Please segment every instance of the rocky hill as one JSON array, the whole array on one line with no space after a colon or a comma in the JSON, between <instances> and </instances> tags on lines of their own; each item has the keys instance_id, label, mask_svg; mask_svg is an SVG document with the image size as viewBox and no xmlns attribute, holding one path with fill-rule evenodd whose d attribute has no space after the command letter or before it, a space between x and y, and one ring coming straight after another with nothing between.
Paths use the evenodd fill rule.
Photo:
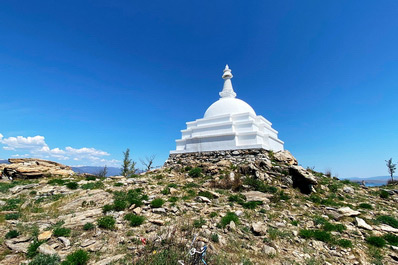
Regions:
<instances>
[{"instance_id":1,"label":"rocky hill","mask_svg":"<svg viewBox=\"0 0 398 265\"><path fill-rule=\"evenodd\" d=\"M182 264L202 264L192 261L201 254L190 255L189 250L195 247L198 252L203 246L207 246L205 261L210 264L398 264L398 186L367 188L348 181L342 181L299 166L296 159L287 151L276 153L258 150L230 151L175 155L169 157L163 168L126 178L121 175L99 180L95 176L43 174L39 177L22 179L14 177L13 182L4 177L0 183L0 264L108 264ZM31 170L36 170L33 162Z\"/></svg>"}]
</instances>

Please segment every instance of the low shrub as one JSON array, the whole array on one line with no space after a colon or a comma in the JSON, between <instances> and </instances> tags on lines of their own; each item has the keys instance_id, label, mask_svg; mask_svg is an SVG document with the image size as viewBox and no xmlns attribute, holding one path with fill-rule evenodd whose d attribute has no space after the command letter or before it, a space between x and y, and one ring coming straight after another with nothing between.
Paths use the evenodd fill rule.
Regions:
<instances>
[{"instance_id":1,"label":"low shrub","mask_svg":"<svg viewBox=\"0 0 398 265\"><path fill-rule=\"evenodd\" d=\"M249 177L244 180L244 184L251 186L253 189L261 192L270 193L275 193L279 190L275 187L267 185L262 181L258 179L254 179L254 178Z\"/></svg>"},{"instance_id":2,"label":"low shrub","mask_svg":"<svg viewBox=\"0 0 398 265\"><path fill-rule=\"evenodd\" d=\"M171 183L167 185L167 187L172 188L177 188L178 186L178 185L174 183Z\"/></svg>"},{"instance_id":3,"label":"low shrub","mask_svg":"<svg viewBox=\"0 0 398 265\"><path fill-rule=\"evenodd\" d=\"M200 191L198 194L198 196L202 196L207 198L212 199L214 198L213 194L208 191Z\"/></svg>"},{"instance_id":4,"label":"low shrub","mask_svg":"<svg viewBox=\"0 0 398 265\"><path fill-rule=\"evenodd\" d=\"M390 195L386 190L380 190L379 194L380 198L387 199L391 196Z\"/></svg>"},{"instance_id":5,"label":"low shrub","mask_svg":"<svg viewBox=\"0 0 398 265\"><path fill-rule=\"evenodd\" d=\"M244 203L246 201L246 197L244 195L240 194L235 194L230 196L229 195L228 200L231 202L236 202L240 204Z\"/></svg>"},{"instance_id":6,"label":"low shrub","mask_svg":"<svg viewBox=\"0 0 398 265\"><path fill-rule=\"evenodd\" d=\"M85 265L88 263L89 257L88 253L84 250L80 249L72 253L68 255L67 254L66 260L60 265Z\"/></svg>"},{"instance_id":7,"label":"low shrub","mask_svg":"<svg viewBox=\"0 0 398 265\"><path fill-rule=\"evenodd\" d=\"M190 171L189 169L188 175L193 178L197 178L202 176L202 169L197 167L194 168L193 167Z\"/></svg>"},{"instance_id":8,"label":"low shrub","mask_svg":"<svg viewBox=\"0 0 398 265\"><path fill-rule=\"evenodd\" d=\"M113 204L113 209L116 211L121 211L125 210L128 206L126 201L125 200L117 199L116 199Z\"/></svg>"},{"instance_id":9,"label":"low shrub","mask_svg":"<svg viewBox=\"0 0 398 265\"><path fill-rule=\"evenodd\" d=\"M39 253L39 254L35 256L29 264L30 265L56 265L60 264L60 257L57 255L47 255Z\"/></svg>"},{"instance_id":10,"label":"low shrub","mask_svg":"<svg viewBox=\"0 0 398 265\"><path fill-rule=\"evenodd\" d=\"M289 197L288 195L283 192L285 191L279 191L281 192L276 192L270 199L270 201L276 203L282 200L286 201L290 199L290 195Z\"/></svg>"},{"instance_id":11,"label":"low shrub","mask_svg":"<svg viewBox=\"0 0 398 265\"><path fill-rule=\"evenodd\" d=\"M68 180L67 180L55 178L56 179L52 179L47 182L47 184L61 186L66 185L64 184L70 181Z\"/></svg>"},{"instance_id":12,"label":"low shrub","mask_svg":"<svg viewBox=\"0 0 398 265\"><path fill-rule=\"evenodd\" d=\"M332 236L329 232L321 230L311 230L303 229L299 231L299 236L306 239L312 238L320 241L327 242L331 242L332 240Z\"/></svg>"},{"instance_id":13,"label":"low shrub","mask_svg":"<svg viewBox=\"0 0 398 265\"><path fill-rule=\"evenodd\" d=\"M71 230L72 229L62 227L58 227L53 230L53 235L57 237L63 236L61 237L66 237L70 236Z\"/></svg>"},{"instance_id":14,"label":"low shrub","mask_svg":"<svg viewBox=\"0 0 398 265\"><path fill-rule=\"evenodd\" d=\"M366 209L373 209L372 205L367 203L361 203L360 205L359 203L359 208Z\"/></svg>"},{"instance_id":15,"label":"low shrub","mask_svg":"<svg viewBox=\"0 0 398 265\"><path fill-rule=\"evenodd\" d=\"M115 183L114 184L115 187L120 187L124 185L123 183L117 182Z\"/></svg>"},{"instance_id":16,"label":"low shrub","mask_svg":"<svg viewBox=\"0 0 398 265\"><path fill-rule=\"evenodd\" d=\"M114 209L113 205L109 204L107 204L102 207L102 212L105 214L110 211L113 211Z\"/></svg>"},{"instance_id":17,"label":"low shrub","mask_svg":"<svg viewBox=\"0 0 398 265\"><path fill-rule=\"evenodd\" d=\"M194 220L193 226L196 228L201 228L205 223L206 225L206 222L201 216L200 219L196 220Z\"/></svg>"},{"instance_id":18,"label":"low shrub","mask_svg":"<svg viewBox=\"0 0 398 265\"><path fill-rule=\"evenodd\" d=\"M398 220L391 216L381 215L383 216L378 216L376 219L377 222L383 223L392 226L390 227L398 228Z\"/></svg>"},{"instance_id":19,"label":"low shrub","mask_svg":"<svg viewBox=\"0 0 398 265\"><path fill-rule=\"evenodd\" d=\"M386 241L381 237L375 236L371 236L366 238L366 242L371 245L379 248L384 247L386 245Z\"/></svg>"},{"instance_id":20,"label":"low shrub","mask_svg":"<svg viewBox=\"0 0 398 265\"><path fill-rule=\"evenodd\" d=\"M124 219L129 221L130 222L130 226L135 227L139 226L145 221L145 217L137 215L130 213L126 215L125 215Z\"/></svg>"},{"instance_id":21,"label":"low shrub","mask_svg":"<svg viewBox=\"0 0 398 265\"><path fill-rule=\"evenodd\" d=\"M83 226L83 230L89 231L87 230L93 230L95 227L96 226L92 223L89 222L87 223Z\"/></svg>"},{"instance_id":22,"label":"low shrub","mask_svg":"<svg viewBox=\"0 0 398 265\"><path fill-rule=\"evenodd\" d=\"M103 216L97 220L98 226L98 227L110 230L113 230L115 228L115 224L116 222L114 218L115 217L109 216Z\"/></svg>"},{"instance_id":23,"label":"low shrub","mask_svg":"<svg viewBox=\"0 0 398 265\"><path fill-rule=\"evenodd\" d=\"M352 248L353 246L352 242L350 240L344 239L339 239L341 240L337 240L336 243L339 246L345 248Z\"/></svg>"},{"instance_id":24,"label":"low shrub","mask_svg":"<svg viewBox=\"0 0 398 265\"><path fill-rule=\"evenodd\" d=\"M264 203L261 201L248 201L250 202L245 202L241 204L243 208L248 209L255 209L258 205L262 205Z\"/></svg>"},{"instance_id":25,"label":"low shrub","mask_svg":"<svg viewBox=\"0 0 398 265\"><path fill-rule=\"evenodd\" d=\"M222 218L220 224L221 227L223 228L227 226L231 221L234 221L235 224L239 224L239 218L235 213L231 212L227 212L227 214L223 217Z\"/></svg>"},{"instance_id":26,"label":"low shrub","mask_svg":"<svg viewBox=\"0 0 398 265\"><path fill-rule=\"evenodd\" d=\"M173 196L169 198L168 201L174 203L178 201L178 197Z\"/></svg>"},{"instance_id":27,"label":"low shrub","mask_svg":"<svg viewBox=\"0 0 398 265\"><path fill-rule=\"evenodd\" d=\"M211 240L216 243L220 242L219 241L219 237L218 234L213 233L211 236Z\"/></svg>"},{"instance_id":28,"label":"low shrub","mask_svg":"<svg viewBox=\"0 0 398 265\"><path fill-rule=\"evenodd\" d=\"M86 180L89 181L95 181L96 180L96 176L90 175L88 176L86 176Z\"/></svg>"},{"instance_id":29,"label":"low shrub","mask_svg":"<svg viewBox=\"0 0 398 265\"><path fill-rule=\"evenodd\" d=\"M21 216L21 214L19 213L9 213L5 215L5 219L8 220L16 220L20 218Z\"/></svg>"},{"instance_id":30,"label":"low shrub","mask_svg":"<svg viewBox=\"0 0 398 265\"><path fill-rule=\"evenodd\" d=\"M397 236L393 234L385 234L383 237L383 239L389 243L391 245L398 246L398 236Z\"/></svg>"},{"instance_id":31,"label":"low shrub","mask_svg":"<svg viewBox=\"0 0 398 265\"><path fill-rule=\"evenodd\" d=\"M152 208L158 208L162 207L165 202L164 200L160 198L155 198L157 199L152 200L150 204Z\"/></svg>"},{"instance_id":32,"label":"low shrub","mask_svg":"<svg viewBox=\"0 0 398 265\"><path fill-rule=\"evenodd\" d=\"M88 183L81 185L82 190L83 189L87 189L85 190L89 189L91 190L94 189L100 189L104 188L104 183L100 181L95 181L97 182Z\"/></svg>"},{"instance_id":33,"label":"low shrub","mask_svg":"<svg viewBox=\"0 0 398 265\"><path fill-rule=\"evenodd\" d=\"M39 241L36 239L32 241L28 247L27 252L26 254L28 258L32 258L38 254L37 249L38 249L40 245L44 243L44 241Z\"/></svg>"},{"instance_id":34,"label":"low shrub","mask_svg":"<svg viewBox=\"0 0 398 265\"><path fill-rule=\"evenodd\" d=\"M346 228L345 225L341 224L334 224L327 222L325 222L322 227L324 231L336 231L341 233L342 232L347 229Z\"/></svg>"},{"instance_id":35,"label":"low shrub","mask_svg":"<svg viewBox=\"0 0 398 265\"><path fill-rule=\"evenodd\" d=\"M79 185L77 184L79 183L73 182L68 182L66 185L66 187L73 190L77 189Z\"/></svg>"},{"instance_id":36,"label":"low shrub","mask_svg":"<svg viewBox=\"0 0 398 265\"><path fill-rule=\"evenodd\" d=\"M20 234L17 230L10 230L10 231L6 233L5 237L6 239L10 239L18 237Z\"/></svg>"},{"instance_id":37,"label":"low shrub","mask_svg":"<svg viewBox=\"0 0 398 265\"><path fill-rule=\"evenodd\" d=\"M211 212L209 216L211 217L209 218L213 218L217 216L218 215L217 212Z\"/></svg>"}]
</instances>

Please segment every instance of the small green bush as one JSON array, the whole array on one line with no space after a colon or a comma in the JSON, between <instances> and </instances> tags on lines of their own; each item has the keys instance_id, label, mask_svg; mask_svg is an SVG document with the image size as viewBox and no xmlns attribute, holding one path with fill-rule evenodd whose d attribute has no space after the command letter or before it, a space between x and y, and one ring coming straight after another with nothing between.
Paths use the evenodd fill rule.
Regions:
<instances>
[{"instance_id":1,"label":"small green bush","mask_svg":"<svg viewBox=\"0 0 398 265\"><path fill-rule=\"evenodd\" d=\"M69 181L69 180L60 179L54 178L56 179L52 179L47 182L47 184L54 185L62 186L66 184L65 183Z\"/></svg>"},{"instance_id":2,"label":"small green bush","mask_svg":"<svg viewBox=\"0 0 398 265\"><path fill-rule=\"evenodd\" d=\"M65 261L61 263L63 264L61 265L85 265L88 263L89 257L88 253L84 250L80 249L72 253L67 256Z\"/></svg>"},{"instance_id":3,"label":"small green bush","mask_svg":"<svg viewBox=\"0 0 398 265\"><path fill-rule=\"evenodd\" d=\"M98 227L110 230L113 230L115 228L115 224L116 222L114 218L115 217L109 216L103 216L97 220L98 226Z\"/></svg>"},{"instance_id":4,"label":"small green bush","mask_svg":"<svg viewBox=\"0 0 398 265\"><path fill-rule=\"evenodd\" d=\"M85 190L89 189L91 190L94 189L100 189L104 188L104 183L100 181L95 181L97 182L88 183L81 185L82 190L83 189L87 189Z\"/></svg>"},{"instance_id":5,"label":"small green bush","mask_svg":"<svg viewBox=\"0 0 398 265\"><path fill-rule=\"evenodd\" d=\"M211 240L216 243L220 242L219 241L219 237L218 234L213 233L211 236Z\"/></svg>"},{"instance_id":6,"label":"small green bush","mask_svg":"<svg viewBox=\"0 0 398 265\"><path fill-rule=\"evenodd\" d=\"M199 220L194 220L193 226L196 228L201 228L205 223L206 225L206 222L201 216Z\"/></svg>"},{"instance_id":7,"label":"small green bush","mask_svg":"<svg viewBox=\"0 0 398 265\"><path fill-rule=\"evenodd\" d=\"M9 213L5 215L5 219L8 220L16 220L20 218L21 216L21 214L19 213Z\"/></svg>"},{"instance_id":8,"label":"small green bush","mask_svg":"<svg viewBox=\"0 0 398 265\"><path fill-rule=\"evenodd\" d=\"M18 237L20 234L17 230L10 230L5 236L6 239L10 239Z\"/></svg>"},{"instance_id":9,"label":"small green bush","mask_svg":"<svg viewBox=\"0 0 398 265\"><path fill-rule=\"evenodd\" d=\"M190 171L189 169L188 175L193 178L197 178L202 176L202 169L197 167L194 168L193 167Z\"/></svg>"},{"instance_id":10,"label":"small green bush","mask_svg":"<svg viewBox=\"0 0 398 265\"><path fill-rule=\"evenodd\" d=\"M376 222L377 220L378 222L386 224L392 226L390 227L398 228L398 220L391 216L381 215L383 216L379 216L376 218Z\"/></svg>"},{"instance_id":11,"label":"small green bush","mask_svg":"<svg viewBox=\"0 0 398 265\"><path fill-rule=\"evenodd\" d=\"M224 228L225 227L232 221L234 221L235 224L239 224L239 218L235 213L231 212L227 212L227 214L223 217L222 218L220 224L220 226Z\"/></svg>"},{"instance_id":12,"label":"small green bush","mask_svg":"<svg viewBox=\"0 0 398 265\"><path fill-rule=\"evenodd\" d=\"M258 179L251 178L247 178L244 180L244 184L251 186L254 189L258 191L269 193L275 193L279 190L275 187L267 185L262 181Z\"/></svg>"},{"instance_id":13,"label":"small green bush","mask_svg":"<svg viewBox=\"0 0 398 265\"><path fill-rule=\"evenodd\" d=\"M341 240L337 240L336 243L339 246L345 248L352 248L353 246L352 242L350 240L344 239L339 239Z\"/></svg>"},{"instance_id":14,"label":"small green bush","mask_svg":"<svg viewBox=\"0 0 398 265\"><path fill-rule=\"evenodd\" d=\"M145 217L137 215L130 213L126 215L125 215L124 219L129 221L130 222L130 226L135 227L139 226L145 221Z\"/></svg>"},{"instance_id":15,"label":"small green bush","mask_svg":"<svg viewBox=\"0 0 398 265\"><path fill-rule=\"evenodd\" d=\"M125 201L126 200L116 199L113 204L113 209L116 211L122 211L128 207L127 202Z\"/></svg>"},{"instance_id":16,"label":"small green bush","mask_svg":"<svg viewBox=\"0 0 398 265\"><path fill-rule=\"evenodd\" d=\"M117 182L115 183L114 184L115 187L120 187L124 185L123 183Z\"/></svg>"},{"instance_id":17,"label":"small green bush","mask_svg":"<svg viewBox=\"0 0 398 265\"><path fill-rule=\"evenodd\" d=\"M211 212L210 215L211 218L213 218L217 216L218 215L217 212Z\"/></svg>"},{"instance_id":18,"label":"small green bush","mask_svg":"<svg viewBox=\"0 0 398 265\"><path fill-rule=\"evenodd\" d=\"M380 193L379 194L380 198L387 199L391 196L390 195L386 190L380 190Z\"/></svg>"},{"instance_id":19,"label":"small green bush","mask_svg":"<svg viewBox=\"0 0 398 265\"><path fill-rule=\"evenodd\" d=\"M361 203L360 205L359 203L359 208L366 209L373 209L372 205L367 203Z\"/></svg>"},{"instance_id":20,"label":"small green bush","mask_svg":"<svg viewBox=\"0 0 398 265\"><path fill-rule=\"evenodd\" d=\"M95 227L96 226L92 223L89 222L87 223L83 226L83 230L89 231L87 230L93 230Z\"/></svg>"},{"instance_id":21,"label":"small green bush","mask_svg":"<svg viewBox=\"0 0 398 265\"><path fill-rule=\"evenodd\" d=\"M336 231L341 233L342 232L347 229L346 228L345 225L341 224L334 224L327 222L326 221L323 225L323 230L326 231Z\"/></svg>"},{"instance_id":22,"label":"small green bush","mask_svg":"<svg viewBox=\"0 0 398 265\"><path fill-rule=\"evenodd\" d=\"M170 194L170 188L169 187L165 187L161 192L163 195L167 195Z\"/></svg>"},{"instance_id":23,"label":"small green bush","mask_svg":"<svg viewBox=\"0 0 398 265\"><path fill-rule=\"evenodd\" d=\"M174 203L178 201L178 197L173 196L169 198L168 201Z\"/></svg>"},{"instance_id":24,"label":"small green bush","mask_svg":"<svg viewBox=\"0 0 398 265\"><path fill-rule=\"evenodd\" d=\"M113 211L114 210L114 206L110 204L107 204L102 207L102 212L105 214L110 211Z\"/></svg>"},{"instance_id":25,"label":"small green bush","mask_svg":"<svg viewBox=\"0 0 398 265\"><path fill-rule=\"evenodd\" d=\"M198 194L198 196L206 197L207 198L212 199L214 198L213 194L208 191L200 191Z\"/></svg>"},{"instance_id":26,"label":"small green bush","mask_svg":"<svg viewBox=\"0 0 398 265\"><path fill-rule=\"evenodd\" d=\"M235 194L230 196L229 195L228 200L231 202L236 202L240 204L244 203L246 201L246 197L244 195L240 194Z\"/></svg>"},{"instance_id":27,"label":"small green bush","mask_svg":"<svg viewBox=\"0 0 398 265\"><path fill-rule=\"evenodd\" d=\"M162 207L165 202L164 200L160 198L155 198L157 199L152 200L150 204L152 208L158 208Z\"/></svg>"},{"instance_id":28,"label":"small green bush","mask_svg":"<svg viewBox=\"0 0 398 265\"><path fill-rule=\"evenodd\" d=\"M53 230L53 235L57 237L66 237L70 236L71 230L72 229L62 227L58 227Z\"/></svg>"},{"instance_id":29,"label":"small green bush","mask_svg":"<svg viewBox=\"0 0 398 265\"><path fill-rule=\"evenodd\" d=\"M39 254L35 256L29 264L30 265L56 265L60 264L60 257L57 255L47 255L39 253Z\"/></svg>"},{"instance_id":30,"label":"small green bush","mask_svg":"<svg viewBox=\"0 0 398 265\"><path fill-rule=\"evenodd\" d=\"M77 184L79 183L73 182L68 182L66 185L66 187L73 190L77 189L79 185Z\"/></svg>"},{"instance_id":31,"label":"small green bush","mask_svg":"<svg viewBox=\"0 0 398 265\"><path fill-rule=\"evenodd\" d=\"M398 246L398 236L397 236L393 234L385 234L383 237L383 239L387 241L390 245Z\"/></svg>"},{"instance_id":32,"label":"small green bush","mask_svg":"<svg viewBox=\"0 0 398 265\"><path fill-rule=\"evenodd\" d=\"M307 239L311 238L313 234L312 230L302 229L301 229L299 233L299 236L305 239Z\"/></svg>"},{"instance_id":33,"label":"small green bush","mask_svg":"<svg viewBox=\"0 0 398 265\"><path fill-rule=\"evenodd\" d=\"M248 209L255 209L258 205L262 205L264 203L261 201L248 201L250 202L246 202L242 203L243 208Z\"/></svg>"},{"instance_id":34,"label":"small green bush","mask_svg":"<svg viewBox=\"0 0 398 265\"><path fill-rule=\"evenodd\" d=\"M40 245L44 243L44 241L39 241L36 239L32 241L30 245L29 245L27 250L27 254L26 254L28 258L32 258L38 254L37 249L38 249Z\"/></svg>"},{"instance_id":35,"label":"small green bush","mask_svg":"<svg viewBox=\"0 0 398 265\"><path fill-rule=\"evenodd\" d=\"M379 247L380 248L385 246L386 245L386 241L381 237L373 236L371 236L366 238L367 243L376 247Z\"/></svg>"},{"instance_id":36,"label":"small green bush","mask_svg":"<svg viewBox=\"0 0 398 265\"><path fill-rule=\"evenodd\" d=\"M325 242L329 242L332 240L332 236L329 232L321 230L311 230L303 229L299 231L299 236L306 239L313 238L317 240Z\"/></svg>"},{"instance_id":37,"label":"small green bush","mask_svg":"<svg viewBox=\"0 0 398 265\"><path fill-rule=\"evenodd\" d=\"M167 185L167 187L172 188L177 188L178 186L178 185L174 183L171 183Z\"/></svg>"},{"instance_id":38,"label":"small green bush","mask_svg":"<svg viewBox=\"0 0 398 265\"><path fill-rule=\"evenodd\" d=\"M18 209L20 204L24 201L23 200L18 198L12 198L14 199L10 199L6 200L6 204L0 208L4 211L10 211Z\"/></svg>"},{"instance_id":39,"label":"small green bush","mask_svg":"<svg viewBox=\"0 0 398 265\"><path fill-rule=\"evenodd\" d=\"M88 175L90 176L86 176L86 180L89 181L95 181L96 180L96 176Z\"/></svg>"}]
</instances>

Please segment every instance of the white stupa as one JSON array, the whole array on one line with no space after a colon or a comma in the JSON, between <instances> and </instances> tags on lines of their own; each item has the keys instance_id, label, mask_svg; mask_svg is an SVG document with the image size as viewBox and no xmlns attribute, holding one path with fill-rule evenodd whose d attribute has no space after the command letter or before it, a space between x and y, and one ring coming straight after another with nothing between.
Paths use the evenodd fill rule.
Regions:
<instances>
[{"instance_id":1,"label":"white stupa","mask_svg":"<svg viewBox=\"0 0 398 265\"><path fill-rule=\"evenodd\" d=\"M176 150L169 152L172 154L211 151L245 149L263 149L277 151L282 151L284 142L278 139L278 132L271 127L272 123L261 116L256 114L252 107L245 102L237 98L232 86L231 79L233 76L227 64L222 77L225 80L222 92L219 93L220 99L213 103L206 111L203 118L191 122L187 122L187 129L181 131L183 135L181 139L176 140Z\"/></svg>"}]
</instances>

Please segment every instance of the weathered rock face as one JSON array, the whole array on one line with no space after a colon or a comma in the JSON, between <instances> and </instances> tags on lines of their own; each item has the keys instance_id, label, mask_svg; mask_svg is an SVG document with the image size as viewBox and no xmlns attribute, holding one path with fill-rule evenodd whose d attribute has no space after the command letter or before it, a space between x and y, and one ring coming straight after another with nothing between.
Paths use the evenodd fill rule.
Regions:
<instances>
[{"instance_id":1,"label":"weathered rock face","mask_svg":"<svg viewBox=\"0 0 398 265\"><path fill-rule=\"evenodd\" d=\"M312 192L312 186L317 184L317 179L311 172L299 166L297 161L291 153L287 150L274 153L263 149L245 149L241 150L233 150L217 151L194 153L171 154L163 167L170 168L177 171L182 170L187 167L200 167L205 175L215 176L221 172L231 171L229 176L230 182L234 181L235 174L239 174L245 176L250 176L263 181L270 182L277 179L286 185L297 188L303 193L308 194Z\"/></svg>"},{"instance_id":2,"label":"weathered rock face","mask_svg":"<svg viewBox=\"0 0 398 265\"><path fill-rule=\"evenodd\" d=\"M1 176L8 178L20 178L24 179L29 178L39 178L48 175L52 175L67 176L75 174L70 167L56 162L39 159L31 158L25 158L23 159L10 159L8 160L10 164L0 164L0 172L2 172Z\"/></svg>"}]
</instances>

